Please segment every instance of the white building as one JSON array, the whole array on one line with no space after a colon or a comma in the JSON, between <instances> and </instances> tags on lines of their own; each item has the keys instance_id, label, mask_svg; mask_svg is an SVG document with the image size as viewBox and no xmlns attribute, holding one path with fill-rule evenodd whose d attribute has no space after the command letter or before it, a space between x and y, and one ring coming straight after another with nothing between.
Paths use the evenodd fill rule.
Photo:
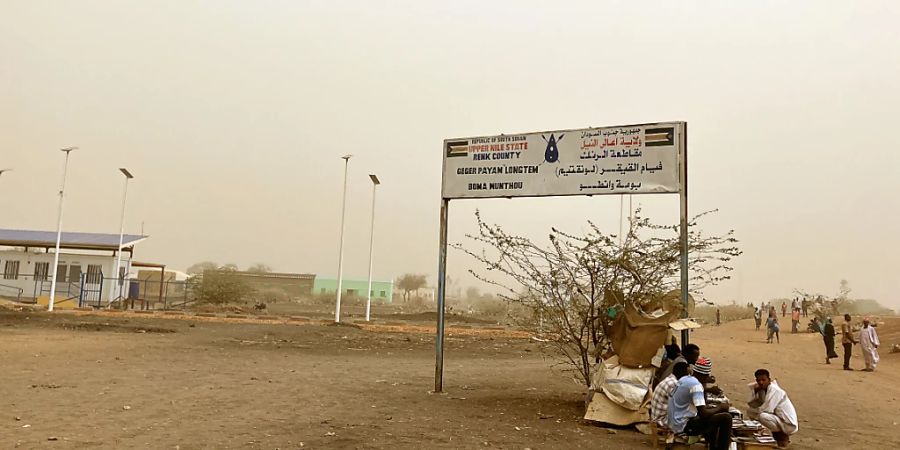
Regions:
<instances>
[{"instance_id":1,"label":"white building","mask_svg":"<svg viewBox=\"0 0 900 450\"><path fill-rule=\"evenodd\" d=\"M89 300L95 303L101 299L114 299L128 294L119 290L118 279L129 273L135 245L145 240L146 236L127 235L123 237L123 251L119 278L114 276L119 242L119 234L63 232L61 237L55 307L70 308L78 306L79 300ZM0 229L0 268L2 272L0 279L0 297L33 300L44 305L49 297L53 272L50 267L53 263L57 232Z\"/></svg>"}]
</instances>

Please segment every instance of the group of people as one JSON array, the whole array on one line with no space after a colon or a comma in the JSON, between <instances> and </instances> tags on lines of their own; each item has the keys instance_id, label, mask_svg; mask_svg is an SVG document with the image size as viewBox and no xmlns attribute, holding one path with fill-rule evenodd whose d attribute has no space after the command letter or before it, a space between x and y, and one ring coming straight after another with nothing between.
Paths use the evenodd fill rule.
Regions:
<instances>
[{"instance_id":1,"label":"group of people","mask_svg":"<svg viewBox=\"0 0 900 450\"><path fill-rule=\"evenodd\" d=\"M863 371L870 372L874 371L880 358L877 350L880 345L876 329L871 322L871 317L865 317L861 328L857 334L853 332L852 319L849 314L844 314L844 321L841 325L841 342L844 352L843 370L855 370L849 366L854 344L859 345L863 353L865 364ZM831 364L830 360L839 357L835 350L835 336L837 336L831 317L826 317L822 323L815 316L810 323L810 329L822 335L826 351L825 360L826 364ZM759 307L755 307L754 316L757 331L762 325L762 311L767 310L766 328L767 332L767 343L780 342L780 326L778 322L778 315L774 305L764 303ZM795 298L792 307L792 333L798 333L801 314L805 316L808 306ZM782 318L786 312L787 304L782 302Z\"/></svg>"},{"instance_id":2,"label":"group of people","mask_svg":"<svg viewBox=\"0 0 900 450\"><path fill-rule=\"evenodd\" d=\"M767 343L775 342L780 343L780 326L778 320L778 316L774 306L769 306L766 321ZM764 303L761 307L755 308L754 317L757 331L760 329L762 322L762 312L766 306ZM796 322L793 327L793 332L796 333L797 327ZM799 309L796 315L797 316L796 321L799 322Z\"/></svg>"},{"instance_id":3,"label":"group of people","mask_svg":"<svg viewBox=\"0 0 900 450\"><path fill-rule=\"evenodd\" d=\"M712 374L712 360L700 356L700 348L694 344L686 344L682 352L674 342L666 347L667 359L671 361L661 372L651 398L651 420L663 429L688 436L703 436L711 450L724 450L730 448L732 437L732 413L740 413L732 407L726 395L716 384L715 378ZM788 447L791 435L797 432L799 424L795 408L787 395L765 368L754 372L755 382L749 385L750 390L748 416L770 430L779 447Z\"/></svg>"},{"instance_id":4,"label":"group of people","mask_svg":"<svg viewBox=\"0 0 900 450\"><path fill-rule=\"evenodd\" d=\"M854 370L850 365L850 360L852 355L853 345L860 345L863 354L865 366L862 370L868 372L874 371L880 359L877 349L880 345L876 329L872 324L870 316L864 318L862 327L856 335L854 335L851 316L845 313L844 321L841 325L841 341L844 353L843 370ZM830 359L839 357L834 348L836 332L831 317L826 317L824 323L820 324L817 318L812 319L812 326L820 332L823 338L826 352L825 363L830 364Z\"/></svg>"}]
</instances>

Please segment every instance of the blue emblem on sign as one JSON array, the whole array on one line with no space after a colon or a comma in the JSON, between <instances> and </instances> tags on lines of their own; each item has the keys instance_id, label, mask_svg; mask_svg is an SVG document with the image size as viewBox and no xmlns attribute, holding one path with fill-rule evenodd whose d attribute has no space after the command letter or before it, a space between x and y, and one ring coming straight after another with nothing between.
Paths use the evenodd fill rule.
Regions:
<instances>
[{"instance_id":1,"label":"blue emblem on sign","mask_svg":"<svg viewBox=\"0 0 900 450\"><path fill-rule=\"evenodd\" d=\"M551 133L549 140L542 134L542 138L547 142L547 146L545 152L545 161L551 163L557 162L559 158L559 152L558 148L557 143L563 139L564 135L565 134L561 134L558 139Z\"/></svg>"}]
</instances>

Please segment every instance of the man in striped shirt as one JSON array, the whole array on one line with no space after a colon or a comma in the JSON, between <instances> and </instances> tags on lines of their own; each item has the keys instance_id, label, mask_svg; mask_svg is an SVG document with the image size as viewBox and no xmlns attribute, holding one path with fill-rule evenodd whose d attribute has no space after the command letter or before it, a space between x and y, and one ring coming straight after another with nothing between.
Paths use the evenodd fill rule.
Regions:
<instances>
[{"instance_id":1,"label":"man in striped shirt","mask_svg":"<svg viewBox=\"0 0 900 450\"><path fill-rule=\"evenodd\" d=\"M663 379L656 387L651 398L651 421L655 422L659 427L668 428L667 418L668 404L669 399L676 386L678 380L688 374L688 363L679 361L673 365L672 374Z\"/></svg>"}]
</instances>

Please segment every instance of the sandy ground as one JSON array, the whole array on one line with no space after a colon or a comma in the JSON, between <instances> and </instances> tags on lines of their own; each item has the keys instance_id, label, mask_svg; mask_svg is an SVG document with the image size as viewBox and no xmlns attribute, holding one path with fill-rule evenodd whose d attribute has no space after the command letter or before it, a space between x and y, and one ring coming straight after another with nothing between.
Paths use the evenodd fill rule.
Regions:
<instances>
[{"instance_id":1,"label":"sandy ground","mask_svg":"<svg viewBox=\"0 0 900 450\"><path fill-rule=\"evenodd\" d=\"M387 328L365 329L307 324L259 324L156 318L34 313L0 313L0 355L3 370L0 385L0 446L27 448L434 448L604 448L615 449L650 448L650 438L629 430L612 431L579 421L583 411L581 389L561 373L551 370L534 342L511 333L462 329L448 338L445 368L445 395L429 394L433 384L433 335L420 332L394 333ZM794 439L794 448L900 448L900 355L887 355L876 373L843 372L838 365L824 366L822 343L815 335L783 335L781 344L765 344L763 333L753 331L751 322L743 321L699 330L693 338L714 361L714 372L738 407L744 407L746 384L757 367L768 367L793 398L801 417L801 431ZM862 367L861 359L855 356L853 365Z\"/></svg>"}]
</instances>

